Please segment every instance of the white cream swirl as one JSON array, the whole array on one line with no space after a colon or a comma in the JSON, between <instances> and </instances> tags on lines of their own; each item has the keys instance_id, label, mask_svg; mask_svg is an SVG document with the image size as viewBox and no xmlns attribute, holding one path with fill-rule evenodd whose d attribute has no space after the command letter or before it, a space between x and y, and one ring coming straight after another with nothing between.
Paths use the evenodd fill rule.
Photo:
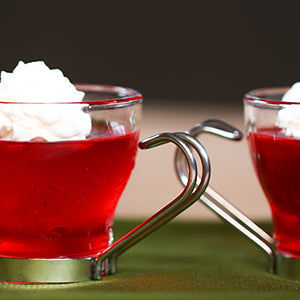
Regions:
<instances>
[{"instance_id":1,"label":"white cream swirl","mask_svg":"<svg viewBox=\"0 0 300 300\"><path fill-rule=\"evenodd\" d=\"M59 69L49 69L44 62L40 61L27 63L20 61L12 73L1 71L0 94L0 102L12 102L10 103L0 103L0 139L4 140L23 141L29 141L37 138L41 138L47 141L76 140L85 139L91 130L91 119L89 115L81 110L84 105L80 103L84 96L83 92L76 90L75 86L67 79ZM64 102L65 104L57 104L57 102ZM80 102L70 104L66 102Z\"/></svg>"},{"instance_id":2,"label":"white cream swirl","mask_svg":"<svg viewBox=\"0 0 300 300\"><path fill-rule=\"evenodd\" d=\"M283 96L281 100L285 102L299 102L299 104L282 105L284 106L278 113L276 124L278 127L283 129L285 134L289 136L300 137L300 82L295 82L291 87Z\"/></svg>"}]
</instances>

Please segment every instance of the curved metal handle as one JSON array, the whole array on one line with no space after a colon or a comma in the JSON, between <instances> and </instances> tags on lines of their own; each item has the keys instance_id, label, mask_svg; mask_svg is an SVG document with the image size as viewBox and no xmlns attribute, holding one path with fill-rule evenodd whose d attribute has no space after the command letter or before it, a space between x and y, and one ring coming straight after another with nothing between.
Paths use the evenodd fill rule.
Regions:
<instances>
[{"instance_id":1,"label":"curved metal handle","mask_svg":"<svg viewBox=\"0 0 300 300\"><path fill-rule=\"evenodd\" d=\"M171 220L195 202L204 192L208 185L210 174L210 165L208 156L206 151L199 141L187 133L179 132L177 133L162 133L143 140L138 146L142 149L148 149L170 142L176 145L182 154L187 167L186 185L185 183L183 192L167 205L155 214L132 230L103 251L100 254L93 262L93 268L91 276L95 279L101 279L103 270L105 270L105 275L115 273L116 261L117 257L127 249L158 228ZM192 149L197 153L200 158L202 166L202 177L197 185L197 163L193 153Z\"/></svg>"},{"instance_id":2,"label":"curved metal handle","mask_svg":"<svg viewBox=\"0 0 300 300\"><path fill-rule=\"evenodd\" d=\"M235 207L227 200L210 187L208 186L204 193L199 200L207 206L211 210L224 220L232 225L267 253L270 258L270 271L274 273L276 265L275 258L275 247L273 238L265 232L239 210ZM216 120L207 120L197 125L186 133L196 137L202 133L211 133L221 137L236 141L241 140L243 135L239 130L228 124L222 121ZM187 180L186 171L186 164L180 152L176 151L175 156L175 164L177 175L184 186ZM197 182L200 182L201 178L198 177Z\"/></svg>"}]
</instances>

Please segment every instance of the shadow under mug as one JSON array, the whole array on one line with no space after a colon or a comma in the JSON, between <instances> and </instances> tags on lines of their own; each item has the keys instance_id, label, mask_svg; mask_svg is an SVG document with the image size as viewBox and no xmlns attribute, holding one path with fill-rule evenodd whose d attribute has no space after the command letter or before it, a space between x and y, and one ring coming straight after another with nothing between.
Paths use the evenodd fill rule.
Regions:
<instances>
[{"instance_id":1,"label":"shadow under mug","mask_svg":"<svg viewBox=\"0 0 300 300\"><path fill-rule=\"evenodd\" d=\"M280 100L288 88L265 88L252 91L244 96L244 114L246 125L246 134L251 155L257 176L268 200L271 209L273 222L273 238L260 228L244 214L212 188L208 186L199 200L220 217L232 225L267 253L270 259L270 271L283 277L300 280L300 188L299 181L300 159L300 138L287 135L285 129L278 126L278 115L281 110L294 107L300 109L300 103L287 103ZM242 133L237 129L219 120L207 120L195 126L187 133L195 137L203 133L211 133L221 137L237 141L242 139ZM188 179L184 160L182 154L177 151L175 162L177 174L184 186Z\"/></svg>"},{"instance_id":2,"label":"shadow under mug","mask_svg":"<svg viewBox=\"0 0 300 300\"><path fill-rule=\"evenodd\" d=\"M186 133L161 133L144 140L138 144L142 109L142 94L132 89L106 85L77 85L78 89L86 92L82 102L70 103L0 103L2 109L18 111L38 111L43 115L65 114L69 119L78 109L82 118L90 117L92 124L91 134L84 140L75 140L48 142L37 139L28 142L0 140L0 164L2 172L0 184L1 195L0 226L0 281L44 283L63 283L102 279L102 276L116 273L116 258L128 248L179 214L197 200L207 187L210 175L210 167L207 153L199 141ZM169 142L173 143L183 155L188 171L188 179L181 194L159 211L113 244L113 233L112 228L115 209L135 163L135 158L138 146L143 149L159 146ZM201 158L201 183L197 183L198 171L195 153ZM74 126L81 127L82 123L75 120Z\"/></svg>"}]
</instances>

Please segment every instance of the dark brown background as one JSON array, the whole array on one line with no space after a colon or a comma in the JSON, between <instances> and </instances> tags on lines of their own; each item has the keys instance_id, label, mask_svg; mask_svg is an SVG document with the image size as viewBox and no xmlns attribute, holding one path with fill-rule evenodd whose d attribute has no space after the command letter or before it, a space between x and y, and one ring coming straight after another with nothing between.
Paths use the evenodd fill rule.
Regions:
<instances>
[{"instance_id":1,"label":"dark brown background","mask_svg":"<svg viewBox=\"0 0 300 300\"><path fill-rule=\"evenodd\" d=\"M181 1L161 0L143 1L117 0L56 1L22 1L2 0L0 7L0 69L12 71L18 60L30 61L41 59L46 61L51 68L58 67L74 82L107 83L128 86L138 89L148 98L181 99L204 101L222 101L239 105L242 95L250 89L263 86L282 85L289 85L300 78L300 60L299 1L259 1L217 0L203 1L189 0Z\"/></svg>"}]
</instances>

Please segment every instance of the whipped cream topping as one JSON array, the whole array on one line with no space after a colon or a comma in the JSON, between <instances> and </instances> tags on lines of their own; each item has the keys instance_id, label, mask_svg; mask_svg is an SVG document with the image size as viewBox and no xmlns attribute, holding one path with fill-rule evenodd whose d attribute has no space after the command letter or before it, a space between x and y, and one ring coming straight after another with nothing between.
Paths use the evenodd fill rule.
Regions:
<instances>
[{"instance_id":1,"label":"whipped cream topping","mask_svg":"<svg viewBox=\"0 0 300 300\"><path fill-rule=\"evenodd\" d=\"M276 124L278 127L283 129L285 134L289 136L300 137L300 105L296 105L290 104L292 105L282 105L283 107L278 113ZM283 96L281 100L285 102L300 102L300 82L295 82L292 86Z\"/></svg>"},{"instance_id":2,"label":"whipped cream topping","mask_svg":"<svg viewBox=\"0 0 300 300\"><path fill-rule=\"evenodd\" d=\"M300 82L295 82L291 87L283 96L281 100L285 102L300 102Z\"/></svg>"},{"instance_id":3,"label":"whipped cream topping","mask_svg":"<svg viewBox=\"0 0 300 300\"><path fill-rule=\"evenodd\" d=\"M72 83L63 75L62 71L55 69L49 69L44 62L40 61L27 63L20 61L12 73L1 71L0 94L0 102L11 102L9 103L0 103L0 139L4 140L23 141L27 141L38 139L49 141L74 140L78 140L85 139L91 130L91 117L81 109L85 106L79 103L65 104L68 102L80 102L84 96L84 92L78 91ZM64 104L57 104L57 102L64 102Z\"/></svg>"}]
</instances>

